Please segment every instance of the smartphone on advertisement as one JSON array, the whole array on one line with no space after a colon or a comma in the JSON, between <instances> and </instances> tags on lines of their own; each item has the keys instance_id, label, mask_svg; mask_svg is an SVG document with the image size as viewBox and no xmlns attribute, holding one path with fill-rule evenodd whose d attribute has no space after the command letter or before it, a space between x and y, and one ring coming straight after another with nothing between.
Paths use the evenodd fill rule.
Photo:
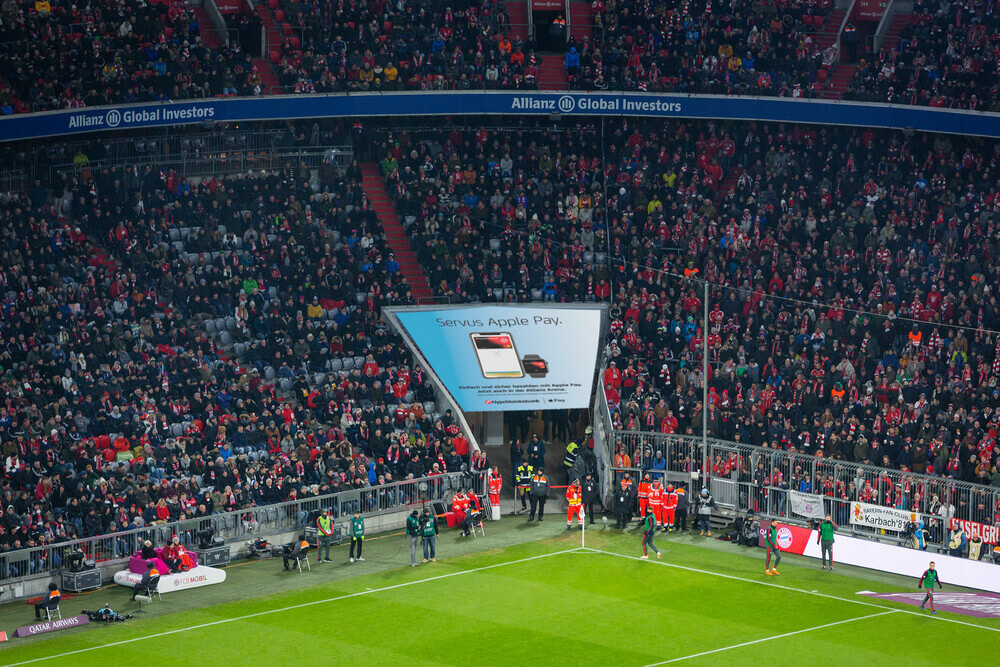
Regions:
<instances>
[{"instance_id":1,"label":"smartphone on advertisement","mask_svg":"<svg viewBox=\"0 0 1000 667\"><path fill-rule=\"evenodd\" d=\"M503 378L521 378L524 374L511 334L507 332L470 333L470 337L483 376L488 379Z\"/></svg>"}]
</instances>

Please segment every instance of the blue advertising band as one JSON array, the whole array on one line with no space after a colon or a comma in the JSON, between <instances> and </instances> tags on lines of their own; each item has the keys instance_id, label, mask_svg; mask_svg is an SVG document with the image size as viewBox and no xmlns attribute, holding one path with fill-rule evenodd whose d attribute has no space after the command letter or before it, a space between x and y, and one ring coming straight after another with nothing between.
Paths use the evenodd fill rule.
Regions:
<instances>
[{"instance_id":1,"label":"blue advertising band","mask_svg":"<svg viewBox=\"0 0 1000 667\"><path fill-rule=\"evenodd\" d=\"M622 116L783 122L899 129L1000 138L1000 113L994 113L883 104L800 99L642 93L557 93L526 91L483 92L418 92L275 96L142 104L74 109L0 117L0 142L100 131L201 123L314 118L473 115L550 115Z\"/></svg>"}]
</instances>

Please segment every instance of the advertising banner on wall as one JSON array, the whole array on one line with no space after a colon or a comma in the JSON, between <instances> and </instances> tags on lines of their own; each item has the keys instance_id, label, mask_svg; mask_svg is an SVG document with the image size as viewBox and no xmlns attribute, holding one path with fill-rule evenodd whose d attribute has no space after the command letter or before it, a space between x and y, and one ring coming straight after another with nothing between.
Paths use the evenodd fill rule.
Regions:
<instances>
[{"instance_id":1,"label":"advertising banner on wall","mask_svg":"<svg viewBox=\"0 0 1000 667\"><path fill-rule=\"evenodd\" d=\"M854 525L859 525L898 532L902 532L908 523L917 521L917 515L913 512L859 502L851 502L850 523Z\"/></svg>"},{"instance_id":2,"label":"advertising banner on wall","mask_svg":"<svg viewBox=\"0 0 1000 667\"><path fill-rule=\"evenodd\" d=\"M812 530L805 527L781 523L777 523L777 543L780 551L804 555L810 543L810 539L814 534ZM772 522L763 519L760 523L758 546L766 548L766 536Z\"/></svg>"},{"instance_id":3,"label":"advertising banner on wall","mask_svg":"<svg viewBox=\"0 0 1000 667\"><path fill-rule=\"evenodd\" d=\"M441 382L463 411L491 411L582 408L589 407L597 360L604 308L600 306L577 306L567 307L536 305L494 306L392 310L393 314Z\"/></svg>"}]
</instances>

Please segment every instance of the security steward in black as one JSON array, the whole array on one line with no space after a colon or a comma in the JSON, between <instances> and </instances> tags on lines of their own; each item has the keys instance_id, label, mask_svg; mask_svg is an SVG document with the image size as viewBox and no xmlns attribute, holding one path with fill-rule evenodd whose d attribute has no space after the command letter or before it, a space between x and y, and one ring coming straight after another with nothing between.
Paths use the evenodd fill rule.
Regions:
<instances>
[{"instance_id":1,"label":"security steward in black","mask_svg":"<svg viewBox=\"0 0 1000 667\"><path fill-rule=\"evenodd\" d=\"M538 521L541 522L543 518L545 504L548 497L549 487L549 483L543 469L539 468L532 477L531 482L531 502L529 518L529 522L533 520L537 509Z\"/></svg>"},{"instance_id":2,"label":"security steward in black","mask_svg":"<svg viewBox=\"0 0 1000 667\"><path fill-rule=\"evenodd\" d=\"M614 500L614 509L616 517L616 529L622 529L627 527L629 520L630 509L632 501L632 495L625 479L622 479L620 486L615 489Z\"/></svg>"},{"instance_id":3,"label":"security steward in black","mask_svg":"<svg viewBox=\"0 0 1000 667\"><path fill-rule=\"evenodd\" d=\"M530 494L531 482L533 467L526 462L522 462L516 470L516 484L517 494L520 499L522 511L528 509L527 501Z\"/></svg>"},{"instance_id":4,"label":"security steward in black","mask_svg":"<svg viewBox=\"0 0 1000 667\"><path fill-rule=\"evenodd\" d=\"M598 485L589 472L581 484L583 500L586 514L589 518L589 524L594 524L594 505L600 503Z\"/></svg>"}]
</instances>

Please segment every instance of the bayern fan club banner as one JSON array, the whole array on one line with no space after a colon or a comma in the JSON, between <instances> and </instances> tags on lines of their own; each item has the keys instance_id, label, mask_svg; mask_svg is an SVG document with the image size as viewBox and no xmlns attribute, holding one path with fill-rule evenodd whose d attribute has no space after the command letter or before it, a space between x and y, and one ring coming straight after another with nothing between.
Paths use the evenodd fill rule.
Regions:
<instances>
[{"instance_id":1,"label":"bayern fan club banner","mask_svg":"<svg viewBox=\"0 0 1000 667\"><path fill-rule=\"evenodd\" d=\"M950 529L954 530L959 526L970 540L976 537L980 537L985 544L996 545L1000 542L1000 526L982 524L970 521L952 518L950 522Z\"/></svg>"},{"instance_id":2,"label":"bayern fan club banner","mask_svg":"<svg viewBox=\"0 0 1000 667\"><path fill-rule=\"evenodd\" d=\"M898 532L904 531L907 524L918 520L918 514L909 511L857 502L851 502L850 524Z\"/></svg>"}]
</instances>

